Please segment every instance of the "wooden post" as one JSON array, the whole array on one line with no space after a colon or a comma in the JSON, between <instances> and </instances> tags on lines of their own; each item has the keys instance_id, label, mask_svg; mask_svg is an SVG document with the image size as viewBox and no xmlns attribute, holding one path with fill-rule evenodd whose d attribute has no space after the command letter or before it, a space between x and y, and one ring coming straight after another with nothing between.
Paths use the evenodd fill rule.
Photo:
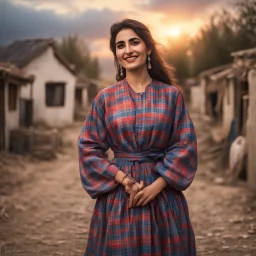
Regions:
<instances>
[{"instance_id":1,"label":"wooden post","mask_svg":"<svg viewBox=\"0 0 256 256\"><path fill-rule=\"evenodd\" d=\"M255 191L256 191L256 70L252 69L253 70L250 70L248 74L249 92L249 99L248 116L247 131L248 153L248 166L247 170L248 176L248 183L251 188Z\"/></svg>"}]
</instances>

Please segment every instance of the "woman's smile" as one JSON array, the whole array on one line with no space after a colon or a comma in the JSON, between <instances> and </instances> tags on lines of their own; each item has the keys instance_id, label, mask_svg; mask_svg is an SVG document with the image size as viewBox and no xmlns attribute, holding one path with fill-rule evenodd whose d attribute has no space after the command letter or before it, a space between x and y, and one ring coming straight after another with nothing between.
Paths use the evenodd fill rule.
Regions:
<instances>
[{"instance_id":1,"label":"woman's smile","mask_svg":"<svg viewBox=\"0 0 256 256\"><path fill-rule=\"evenodd\" d=\"M129 63L134 62L137 58L137 56L131 56L133 57L128 57L124 59Z\"/></svg>"}]
</instances>

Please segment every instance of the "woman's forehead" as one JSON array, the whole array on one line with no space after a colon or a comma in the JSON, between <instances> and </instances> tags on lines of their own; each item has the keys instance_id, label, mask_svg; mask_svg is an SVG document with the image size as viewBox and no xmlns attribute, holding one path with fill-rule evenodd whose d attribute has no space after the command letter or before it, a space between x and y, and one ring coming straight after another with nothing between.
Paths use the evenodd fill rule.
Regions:
<instances>
[{"instance_id":1,"label":"woman's forehead","mask_svg":"<svg viewBox=\"0 0 256 256\"><path fill-rule=\"evenodd\" d=\"M127 28L128 29L124 29L119 32L116 37L116 41L115 39L116 42L121 41L129 41L129 39L134 38L140 38L135 32L134 30Z\"/></svg>"}]
</instances>

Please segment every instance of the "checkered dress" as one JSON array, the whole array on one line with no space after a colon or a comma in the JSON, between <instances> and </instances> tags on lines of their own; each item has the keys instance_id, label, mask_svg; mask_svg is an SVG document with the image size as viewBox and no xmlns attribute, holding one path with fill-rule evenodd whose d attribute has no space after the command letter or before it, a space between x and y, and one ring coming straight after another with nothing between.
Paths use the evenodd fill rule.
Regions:
<instances>
[{"instance_id":1,"label":"checkered dress","mask_svg":"<svg viewBox=\"0 0 256 256\"><path fill-rule=\"evenodd\" d=\"M78 141L79 151L79 162L82 185L91 197L97 199L92 217L87 247L84 256L189 256L196 255L195 240L193 229L190 222L187 203L182 191L188 188L194 177L197 167L197 152L196 137L194 127L184 102L182 94L176 87L154 80L148 84L144 93L136 93L128 83L125 79L99 92L93 101L88 115L85 121ZM150 185L160 176L164 178L168 185L156 198L145 206L128 209L128 197L123 186L116 183L114 177L119 169L126 173L128 173L138 181L143 180L145 185ZM105 151L111 147L116 157L111 161L105 158Z\"/></svg>"}]
</instances>

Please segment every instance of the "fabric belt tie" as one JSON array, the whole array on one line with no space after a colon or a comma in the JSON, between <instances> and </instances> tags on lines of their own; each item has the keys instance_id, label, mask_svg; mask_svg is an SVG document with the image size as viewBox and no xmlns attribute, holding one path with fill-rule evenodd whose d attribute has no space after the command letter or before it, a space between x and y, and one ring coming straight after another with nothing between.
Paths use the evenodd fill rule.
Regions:
<instances>
[{"instance_id":1,"label":"fabric belt tie","mask_svg":"<svg viewBox=\"0 0 256 256\"><path fill-rule=\"evenodd\" d=\"M127 158L127 160L132 161L145 161L154 159L155 161L160 160L161 160L164 158L166 150L163 151L157 152L114 152L114 158Z\"/></svg>"}]
</instances>

